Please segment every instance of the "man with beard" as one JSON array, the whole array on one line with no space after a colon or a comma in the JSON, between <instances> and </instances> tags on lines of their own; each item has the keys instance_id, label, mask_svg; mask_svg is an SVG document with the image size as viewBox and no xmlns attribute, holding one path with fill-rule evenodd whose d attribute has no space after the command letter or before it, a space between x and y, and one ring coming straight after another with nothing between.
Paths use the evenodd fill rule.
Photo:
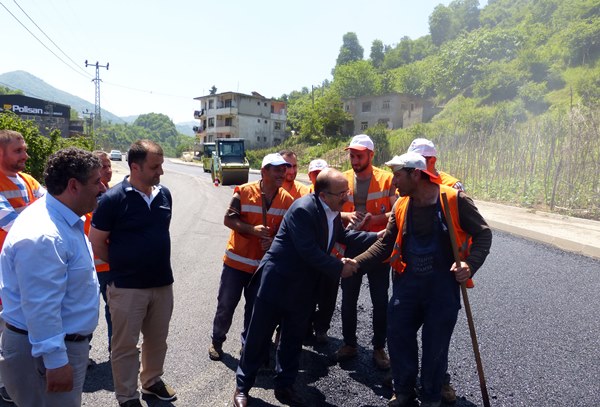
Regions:
<instances>
[{"instance_id":1,"label":"man with beard","mask_svg":"<svg viewBox=\"0 0 600 407\"><path fill-rule=\"evenodd\" d=\"M110 264L112 281L107 288L107 293L113 329L111 341L111 363L116 397L121 407L141 407L138 389L138 371L143 393L153 395L164 401L176 400L175 391L161 379L166 355L168 331L173 308L173 274L170 261L171 245L169 229L172 210L172 199L169 189L159 184L162 173L163 151L158 143L148 140L138 140L132 144L128 152L130 175L103 195L93 216L90 239L96 256ZM141 332L143 336L141 351L142 366L141 371L137 345Z\"/></svg>"},{"instance_id":2,"label":"man with beard","mask_svg":"<svg viewBox=\"0 0 600 407\"><path fill-rule=\"evenodd\" d=\"M12 130L0 130L0 248L1 248L8 232L19 214L29 205L46 193L45 189L31 176L22 172L25 168L25 164L28 158L26 142L20 132ZM4 401L11 402L11 399L4 386L0 375L0 396ZM0 336L4 328L4 323L0 317ZM0 298L0 312L2 309L2 303Z\"/></svg>"},{"instance_id":3,"label":"man with beard","mask_svg":"<svg viewBox=\"0 0 600 407\"><path fill-rule=\"evenodd\" d=\"M0 367L8 391L18 406L71 407L80 406L89 354L89 341L98 321L99 291L90 244L83 231L83 215L93 210L97 204L97 197L106 190L100 179L100 161L90 153L76 148L66 148L50 156L45 169L45 181L48 193L29 207L17 219L6 237L0 259L0 293L4 302L3 317L7 326L2 335Z\"/></svg>"},{"instance_id":4,"label":"man with beard","mask_svg":"<svg viewBox=\"0 0 600 407\"><path fill-rule=\"evenodd\" d=\"M283 150L278 153L291 165L287 168L285 180L282 186L295 200L309 193L310 191L308 187L301 183L296 180L297 175L298 171L297 158L296 154L291 150Z\"/></svg>"},{"instance_id":5,"label":"man with beard","mask_svg":"<svg viewBox=\"0 0 600 407\"><path fill-rule=\"evenodd\" d=\"M346 150L348 150L352 169L345 172L349 185L350 193L348 201L344 204L342 216L349 228L377 232L385 229L396 197L391 174L372 165L374 154L374 143L368 135L362 134L354 136ZM373 334L372 341L374 362L379 369L388 371L390 364L385 350L387 322L387 304L390 275L388 263L384 261L366 272L369 283L370 295L373 307ZM338 362L349 360L357 355L357 304L364 273L358 273L341 281L342 295L342 328L344 344L335 354ZM345 253L345 257L353 257L363 250L355 252L351 250Z\"/></svg>"},{"instance_id":6,"label":"man with beard","mask_svg":"<svg viewBox=\"0 0 600 407\"><path fill-rule=\"evenodd\" d=\"M261 167L261 180L248 183L235 187L233 197L224 218L224 223L231 231L223 261L223 266L217 300L217 308L213 323L212 342L208 351L210 360L222 360L223 354L222 346L230 328L235 310L243 293L245 298L244 323L242 338L243 343L251 315L255 294L249 283L264 254L269 248L277 231L285 213L295 199L282 188L289 164L278 152L264 156Z\"/></svg>"}]
</instances>

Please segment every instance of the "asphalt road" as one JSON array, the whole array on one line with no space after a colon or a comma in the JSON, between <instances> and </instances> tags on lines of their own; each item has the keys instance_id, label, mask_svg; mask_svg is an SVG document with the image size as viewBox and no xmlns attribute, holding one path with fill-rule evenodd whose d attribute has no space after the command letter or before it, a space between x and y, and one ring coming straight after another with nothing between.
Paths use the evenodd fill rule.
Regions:
<instances>
[{"instance_id":1,"label":"asphalt road","mask_svg":"<svg viewBox=\"0 0 600 407\"><path fill-rule=\"evenodd\" d=\"M598 291L600 276L600 261L573 254L496 231L491 254L476 276L476 288L469 291L492 406L600 406L600 319L600 298ZM232 193L232 187L214 187L208 175L199 168L167 163L162 182L171 189L174 200L172 232L172 263L175 275L175 309L172 321L164 379L178 391L178 400L170 404L149 398L144 402L151 406L230 406L240 346L241 303L224 349L226 354L222 362L210 361L207 354L223 255L229 232L223 225L222 218ZM359 358L341 365L332 363L330 356L341 344L341 326L338 307L330 334L330 344L320 347L304 346L297 388L313 406L385 406L392 391L383 384L385 374L376 370L372 364L370 348L370 303L366 281L361 291L359 319ZM482 406L481 397L467 323L461 311L450 352L449 370L460 398L456 407ZM91 356L98 363L89 369L83 396L83 406L116 406L106 344L106 327L102 316L92 344ZM270 372L263 372L252 392L254 406L280 406L273 395Z\"/></svg>"}]
</instances>

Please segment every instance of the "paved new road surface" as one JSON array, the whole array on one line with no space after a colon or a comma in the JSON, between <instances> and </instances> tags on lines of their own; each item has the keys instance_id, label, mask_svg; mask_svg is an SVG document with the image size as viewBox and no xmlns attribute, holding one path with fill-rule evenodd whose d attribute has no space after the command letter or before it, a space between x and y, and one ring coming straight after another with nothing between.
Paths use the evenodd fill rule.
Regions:
<instances>
[{"instance_id":1,"label":"paved new road surface","mask_svg":"<svg viewBox=\"0 0 600 407\"><path fill-rule=\"evenodd\" d=\"M492 252L476 277L476 288L469 291L492 406L600 406L600 294L600 261L500 232L495 231ZM172 228L172 263L175 275L175 309L172 321L164 379L176 388L179 398L171 404L149 399L143 405L188 407L203 406L230 406L234 387L234 374L240 350L241 303L224 349L226 354L222 362L211 362L207 356L223 254L229 232L223 225L222 218L232 193L232 187L214 187L201 169L167 162L162 182L171 189L174 201ZM367 288L364 284L360 297L359 332L360 355L357 359L340 365L334 364L329 357L341 344L341 326L338 307L330 334L330 344L320 347L304 346L297 386L312 406L385 406L392 391L383 385L385 374L376 370L371 362L370 343L370 304ZM459 396L458 407L482 405L479 387L467 324L461 311L451 348L449 369ZM102 314L90 352L97 364L88 371L83 399L85 406L116 406L106 346L106 329ZM273 395L269 372L261 375L253 392L255 406L279 405ZM124 170L126 163L113 163Z\"/></svg>"}]
</instances>

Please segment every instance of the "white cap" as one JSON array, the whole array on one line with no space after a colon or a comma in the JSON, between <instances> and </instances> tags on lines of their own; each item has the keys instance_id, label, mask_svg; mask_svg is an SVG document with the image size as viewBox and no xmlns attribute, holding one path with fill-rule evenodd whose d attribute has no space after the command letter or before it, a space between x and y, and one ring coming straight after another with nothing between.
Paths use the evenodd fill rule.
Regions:
<instances>
[{"instance_id":1,"label":"white cap","mask_svg":"<svg viewBox=\"0 0 600 407\"><path fill-rule=\"evenodd\" d=\"M367 150L374 151L374 143L368 135L364 134L360 134L353 137L351 141L349 146L344 149L346 150L350 149L361 150Z\"/></svg>"},{"instance_id":2,"label":"white cap","mask_svg":"<svg viewBox=\"0 0 600 407\"><path fill-rule=\"evenodd\" d=\"M274 166L278 166L282 165L291 166L279 153L270 153L272 154L267 154L263 159L261 168L265 168L268 165Z\"/></svg>"},{"instance_id":3,"label":"white cap","mask_svg":"<svg viewBox=\"0 0 600 407\"><path fill-rule=\"evenodd\" d=\"M312 160L309 164L308 171L310 173L314 171L321 171L326 168L328 168L328 165L326 161L322 159L314 159L316 160Z\"/></svg>"},{"instance_id":4,"label":"white cap","mask_svg":"<svg viewBox=\"0 0 600 407\"><path fill-rule=\"evenodd\" d=\"M436 149L434 145L430 140L423 138L418 138L413 140L407 151L408 152L414 152L419 154L425 157L437 157L437 153Z\"/></svg>"},{"instance_id":5,"label":"white cap","mask_svg":"<svg viewBox=\"0 0 600 407\"><path fill-rule=\"evenodd\" d=\"M413 152L409 152L399 156L395 156L389 161L384 164L391 168L393 172L406 168L418 169L423 172L429 175L431 179L437 179L439 176L428 171L426 162L425 158L421 155L417 153Z\"/></svg>"}]
</instances>

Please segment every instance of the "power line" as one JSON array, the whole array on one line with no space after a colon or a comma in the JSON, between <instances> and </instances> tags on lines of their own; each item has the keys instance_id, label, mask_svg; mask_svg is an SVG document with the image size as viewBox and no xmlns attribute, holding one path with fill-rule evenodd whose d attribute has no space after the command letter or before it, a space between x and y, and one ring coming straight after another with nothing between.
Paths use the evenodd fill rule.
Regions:
<instances>
[{"instance_id":1,"label":"power line","mask_svg":"<svg viewBox=\"0 0 600 407\"><path fill-rule=\"evenodd\" d=\"M165 93L157 92L150 90L141 89L113 83L109 82L105 82L106 84L138 92L142 93L146 93L154 95L171 97L175 98L186 99L193 99L193 97L191 96L186 96L169 94Z\"/></svg>"},{"instance_id":2,"label":"power line","mask_svg":"<svg viewBox=\"0 0 600 407\"><path fill-rule=\"evenodd\" d=\"M46 34L44 30L39 27L38 25L28 14L17 2L16 0L13 0L16 5L38 29L57 49L73 63L73 65L77 67L89 78L89 74L82 68L68 55Z\"/></svg>"},{"instance_id":3,"label":"power line","mask_svg":"<svg viewBox=\"0 0 600 407\"><path fill-rule=\"evenodd\" d=\"M84 75L83 73L76 69L66 62L59 56L41 41L35 34L30 31L28 27L23 24L0 0L0 5L30 34L45 48L70 69L89 80L90 76Z\"/></svg>"}]
</instances>

